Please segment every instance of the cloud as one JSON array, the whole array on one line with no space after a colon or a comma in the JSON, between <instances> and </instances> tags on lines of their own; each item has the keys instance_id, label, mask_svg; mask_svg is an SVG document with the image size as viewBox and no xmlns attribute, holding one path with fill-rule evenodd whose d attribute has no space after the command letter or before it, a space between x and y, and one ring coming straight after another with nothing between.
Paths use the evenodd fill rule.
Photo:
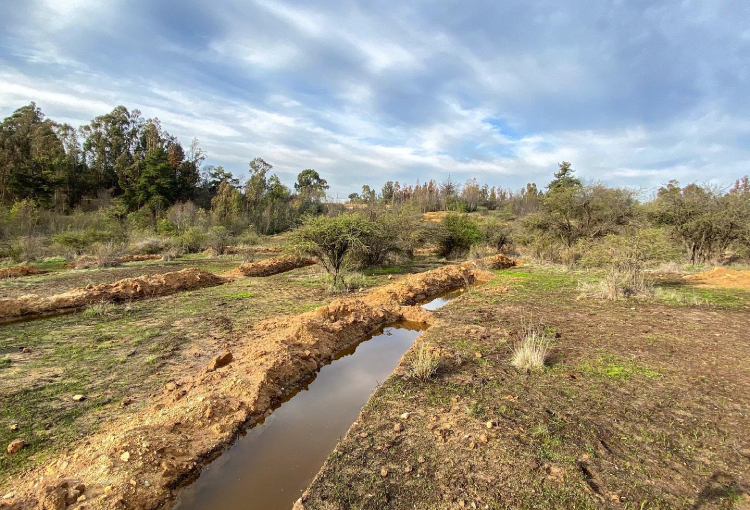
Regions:
<instances>
[{"instance_id":1,"label":"cloud","mask_svg":"<svg viewBox=\"0 0 750 510\"><path fill-rule=\"evenodd\" d=\"M671 178L727 183L749 171L750 107L745 98L750 82L749 4L738 1L714 3L673 0L661 3L581 1L571 5L545 0L533 4L357 2L330 0L304 4L277 0L201 2L111 2L32 0L15 9L0 6L8 31L0 36L0 115L34 100L53 119L80 124L121 104L161 120L164 127L186 143L197 136L210 155L208 162L244 175L249 160L258 155L270 161L287 181L307 166L319 170L343 197L364 183L376 186L388 179L410 182L431 177L463 179L475 176L494 185L516 188L530 181L546 184L559 161L570 160L585 179L652 188Z\"/></svg>"}]
</instances>

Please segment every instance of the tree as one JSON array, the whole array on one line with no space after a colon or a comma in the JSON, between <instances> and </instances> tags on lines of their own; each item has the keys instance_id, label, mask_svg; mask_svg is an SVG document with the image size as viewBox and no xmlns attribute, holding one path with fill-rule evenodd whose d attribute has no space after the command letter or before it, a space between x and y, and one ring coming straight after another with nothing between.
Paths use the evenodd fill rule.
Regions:
<instances>
[{"instance_id":1,"label":"tree","mask_svg":"<svg viewBox=\"0 0 750 510\"><path fill-rule=\"evenodd\" d=\"M688 253L692 264L708 261L711 257L721 254L734 242L746 239L750 228L750 195L742 192L742 185L735 187L736 191L723 195L717 189L692 183L680 189L678 181L670 181L667 185L660 188L650 211L650 218L657 224L670 227L674 237L683 244Z\"/></svg>"},{"instance_id":2,"label":"tree","mask_svg":"<svg viewBox=\"0 0 750 510\"><path fill-rule=\"evenodd\" d=\"M315 217L308 217L302 226L294 232L295 246L299 253L313 257L319 261L333 280L333 288L338 289L343 284L342 267L347 257L352 250L358 249L363 251L367 249L367 240L379 235L379 230L375 223L358 214L343 214L336 217L319 216Z\"/></svg>"},{"instance_id":3,"label":"tree","mask_svg":"<svg viewBox=\"0 0 750 510\"><path fill-rule=\"evenodd\" d=\"M161 148L157 148L149 152L144 161L143 170L140 175L136 189L136 198L138 206L148 206L155 220L157 213L174 203L176 195L176 184L173 171L169 164L167 152Z\"/></svg>"},{"instance_id":4,"label":"tree","mask_svg":"<svg viewBox=\"0 0 750 510\"><path fill-rule=\"evenodd\" d=\"M56 124L46 118L34 102L18 109L0 124L0 200L7 202L17 200L30 199L43 204L49 204L54 191L58 175L58 171L64 162L65 152L62 144L56 133Z\"/></svg>"},{"instance_id":5,"label":"tree","mask_svg":"<svg viewBox=\"0 0 750 510\"><path fill-rule=\"evenodd\" d=\"M547 186L550 192L560 189L574 188L582 185L580 180L572 176L576 170L572 170L571 163L564 161L558 164L559 170L554 175L555 178Z\"/></svg>"},{"instance_id":6,"label":"tree","mask_svg":"<svg viewBox=\"0 0 750 510\"><path fill-rule=\"evenodd\" d=\"M317 171L310 169L305 169L297 176L297 181L294 185L295 190L300 196L304 202L320 202L325 196L325 190L330 189L326 180L321 178Z\"/></svg>"}]
</instances>

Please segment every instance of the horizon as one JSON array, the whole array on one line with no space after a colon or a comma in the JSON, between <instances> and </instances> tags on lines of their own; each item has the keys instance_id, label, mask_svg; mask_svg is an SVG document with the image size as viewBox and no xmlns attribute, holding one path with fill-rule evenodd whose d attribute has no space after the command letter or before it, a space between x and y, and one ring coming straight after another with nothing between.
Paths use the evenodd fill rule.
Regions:
<instances>
[{"instance_id":1,"label":"horizon","mask_svg":"<svg viewBox=\"0 0 750 510\"><path fill-rule=\"evenodd\" d=\"M161 120L164 128L186 144L195 136L209 155L206 164L222 166L244 180L250 159L262 156L288 185L303 168L314 168L332 185L329 194L343 198L366 183L378 189L388 180L410 184L432 178L440 182L448 176L461 185L468 178L515 190L529 182L548 183L561 160L571 161L581 179L644 189L647 194L670 179L728 186L749 171L750 108L746 103L750 66L744 57L750 49L750 4L670 1L659 7L578 2L574 7L545 2L530 6L361 4L322 2L303 8L286 2L150 4L142 1L101 4L87 0L63 3L48 0L0 6L7 28L0 37L0 113L4 117L33 100L50 119L79 126L121 104Z\"/></svg>"}]
</instances>

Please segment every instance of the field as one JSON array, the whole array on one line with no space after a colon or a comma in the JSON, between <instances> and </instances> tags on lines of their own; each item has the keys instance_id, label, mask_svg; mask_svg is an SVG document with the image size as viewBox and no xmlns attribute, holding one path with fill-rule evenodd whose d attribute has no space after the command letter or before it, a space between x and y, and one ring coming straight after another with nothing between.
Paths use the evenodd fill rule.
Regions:
<instances>
[{"instance_id":1,"label":"field","mask_svg":"<svg viewBox=\"0 0 750 510\"><path fill-rule=\"evenodd\" d=\"M750 292L734 288L701 286L672 273L652 275L659 290L649 299L609 301L585 297L580 289L601 275L531 264L492 272L435 315L418 343L428 343L441 359L436 376L422 381L409 376L417 350L407 353L394 374L374 393L358 420L327 461L300 504L304 508L496 508L519 507L739 508L748 504L747 477L750 472L750 374L747 369L750 337L746 327ZM117 423L138 422L153 409L183 405L163 390L177 383L199 399L224 394L221 380L203 369L224 351L244 352L226 375L256 368L248 354L291 319L331 303L337 296L329 294L319 266L310 266L263 278L241 277L223 285L119 304L95 304L80 312L6 323L0 331L0 440L5 446L21 436L27 444L18 453L0 455L0 506L20 495L16 480L32 480L40 466L65 466L103 438L116 438ZM52 266L51 273L1 281L4 297L35 293L43 296L131 277L195 267L220 274L241 265L241 258L194 256L169 262L136 262L112 269L70 270ZM544 370L526 373L510 365L514 347L531 327L550 339L550 355ZM359 280L364 290L406 280L405 275L441 267L445 262L426 254L405 265L366 271ZM117 493L125 502L168 502L179 484L163 493L117 485L114 465L110 485L86 492L103 506ZM342 321L366 313L350 305L334 305ZM204 449L218 453L233 436L230 428ZM377 299L412 299L376 292ZM254 416L252 410L234 426L240 427Z\"/></svg>"}]
</instances>

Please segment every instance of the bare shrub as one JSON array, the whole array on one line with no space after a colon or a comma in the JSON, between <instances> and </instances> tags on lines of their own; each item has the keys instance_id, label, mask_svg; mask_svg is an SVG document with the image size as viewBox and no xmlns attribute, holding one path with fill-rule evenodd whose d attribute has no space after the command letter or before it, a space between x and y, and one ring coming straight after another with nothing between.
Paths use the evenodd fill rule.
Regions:
<instances>
[{"instance_id":1,"label":"bare shrub","mask_svg":"<svg viewBox=\"0 0 750 510\"><path fill-rule=\"evenodd\" d=\"M511 364L520 370L527 371L540 371L544 369L549 353L549 348L551 341L540 326L529 325L525 325L521 340L516 345L514 348Z\"/></svg>"},{"instance_id":2,"label":"bare shrub","mask_svg":"<svg viewBox=\"0 0 750 510\"><path fill-rule=\"evenodd\" d=\"M408 377L425 382L434 377L440 365L440 361L439 356L435 353L430 344L426 342L422 342L409 363L408 373Z\"/></svg>"},{"instance_id":3,"label":"bare shrub","mask_svg":"<svg viewBox=\"0 0 750 510\"><path fill-rule=\"evenodd\" d=\"M97 268L114 267L120 265L120 258L123 252L122 246L112 242L107 242L103 243L96 243L94 246L94 255L96 266Z\"/></svg>"},{"instance_id":4,"label":"bare shrub","mask_svg":"<svg viewBox=\"0 0 750 510\"><path fill-rule=\"evenodd\" d=\"M147 237L142 239L131 241L128 250L132 255L150 255L162 253L171 248L172 243L169 239L160 237Z\"/></svg>"}]
</instances>

